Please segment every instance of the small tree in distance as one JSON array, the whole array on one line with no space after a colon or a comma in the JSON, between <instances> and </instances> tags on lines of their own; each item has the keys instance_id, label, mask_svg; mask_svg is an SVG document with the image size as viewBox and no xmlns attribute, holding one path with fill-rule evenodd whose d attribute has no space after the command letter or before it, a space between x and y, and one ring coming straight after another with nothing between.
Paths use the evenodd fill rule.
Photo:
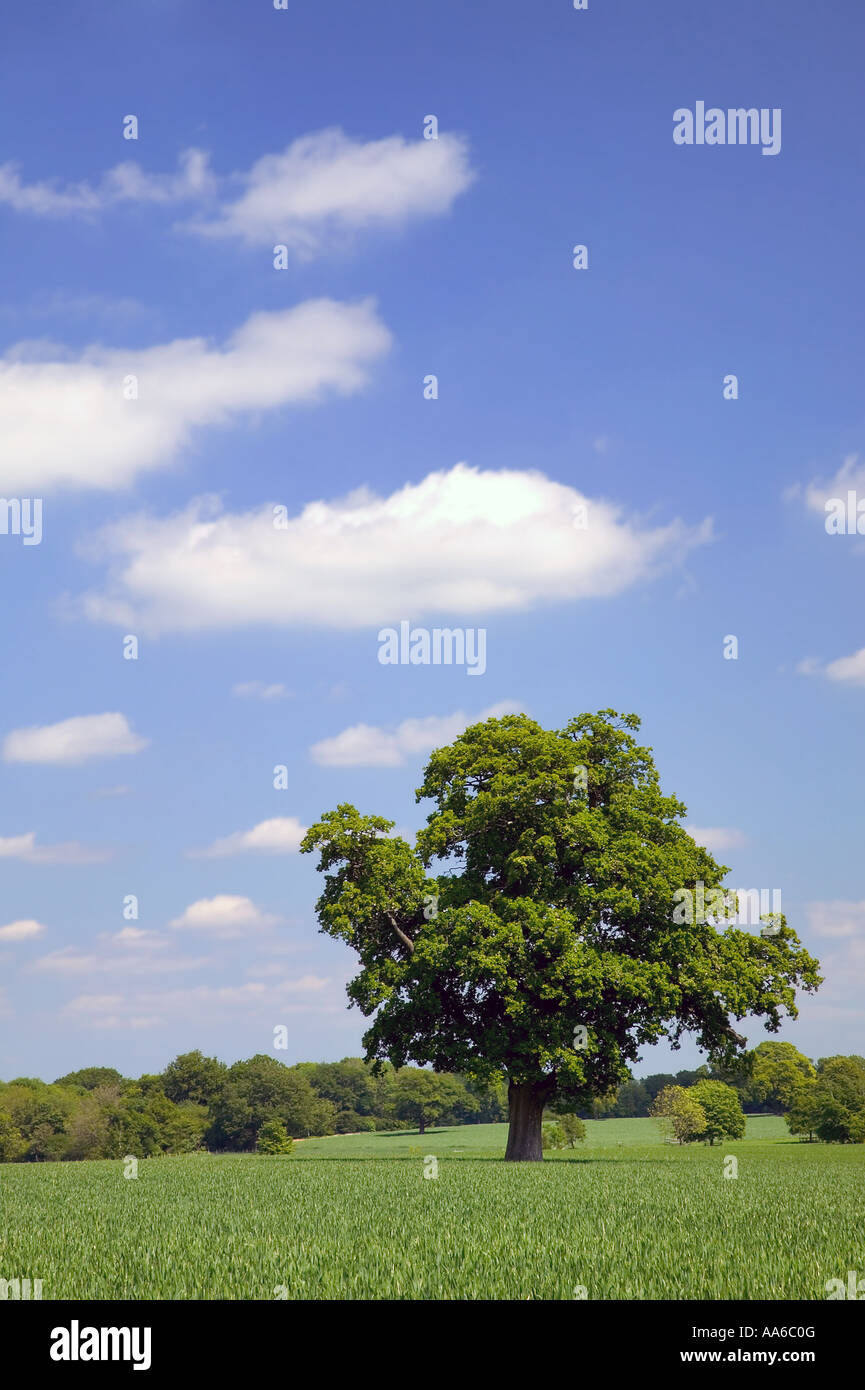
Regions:
<instances>
[{"instance_id":1,"label":"small tree in distance","mask_svg":"<svg viewBox=\"0 0 865 1390\"><path fill-rule=\"evenodd\" d=\"M739 1139L744 1137L746 1124L739 1097L734 1088L718 1081L702 1080L690 1088L694 1099L700 1106L705 1116L705 1128L703 1137L711 1146L719 1138Z\"/></svg>"},{"instance_id":2,"label":"small tree in distance","mask_svg":"<svg viewBox=\"0 0 865 1390\"><path fill-rule=\"evenodd\" d=\"M582 1120L574 1114L563 1114L559 1121L564 1137L567 1146L573 1148L577 1142L584 1141L586 1136L585 1126Z\"/></svg>"},{"instance_id":3,"label":"small tree in distance","mask_svg":"<svg viewBox=\"0 0 865 1390\"><path fill-rule=\"evenodd\" d=\"M705 1112L693 1093L694 1088L685 1088L678 1086L665 1087L657 1096L650 1114L661 1121L663 1129L667 1130L672 1138L679 1143L693 1142L704 1136L706 1129L706 1117Z\"/></svg>"},{"instance_id":4,"label":"small tree in distance","mask_svg":"<svg viewBox=\"0 0 865 1390\"><path fill-rule=\"evenodd\" d=\"M260 1128L256 1144L257 1152L269 1155L286 1154L291 1153L293 1146L293 1139L288 1136L285 1125L280 1119L271 1119L265 1121Z\"/></svg>"}]
</instances>

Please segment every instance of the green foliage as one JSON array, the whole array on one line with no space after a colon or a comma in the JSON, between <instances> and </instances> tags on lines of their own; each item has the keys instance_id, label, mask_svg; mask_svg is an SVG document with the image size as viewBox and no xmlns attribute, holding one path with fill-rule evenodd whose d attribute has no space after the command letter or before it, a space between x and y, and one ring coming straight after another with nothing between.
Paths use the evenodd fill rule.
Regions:
<instances>
[{"instance_id":1,"label":"green foliage","mask_svg":"<svg viewBox=\"0 0 865 1390\"><path fill-rule=\"evenodd\" d=\"M674 1085L666 1087L656 1096L652 1109L652 1116L659 1119L664 1130L679 1143L688 1143L704 1137L706 1133L706 1115L702 1107L694 1094L694 1087L686 1088Z\"/></svg>"},{"instance_id":2,"label":"green foliage","mask_svg":"<svg viewBox=\"0 0 865 1390\"><path fill-rule=\"evenodd\" d=\"M678 824L687 809L677 799L662 794L650 750L636 744L637 716L606 711L573 719L562 731L548 731L524 715L509 715L469 727L451 746L433 752L417 795L435 803L415 848L387 834L394 823L342 804L309 829L301 848L317 852L326 884L317 906L320 929L352 946L361 966L347 993L372 1022L364 1038L367 1057L402 1067L411 1059L438 1072L461 1072L484 1083L505 1075L515 1084L532 1086L546 1105L581 1107L625 1082L642 1046L689 1032L719 1062L735 1060L745 1046L733 1023L746 1015L762 1016L771 1031L796 1012L796 990L818 987L818 966L786 924L770 939L731 925L674 923L673 895L683 887L720 887L726 871ZM587 1028L588 1046L574 1046L575 1026ZM577 767L586 768L585 786L574 776ZM431 876L434 860L447 870Z\"/></svg>"},{"instance_id":3,"label":"green foliage","mask_svg":"<svg viewBox=\"0 0 865 1390\"><path fill-rule=\"evenodd\" d=\"M56 1080L53 1084L62 1087L79 1087L88 1091L92 1091L104 1086L113 1086L122 1087L125 1083L125 1079L116 1069L109 1067L98 1067L94 1066L78 1070Z\"/></svg>"},{"instance_id":4,"label":"green foliage","mask_svg":"<svg viewBox=\"0 0 865 1390\"><path fill-rule=\"evenodd\" d=\"M259 1130L256 1145L257 1152L270 1155L291 1153L293 1146L293 1140L287 1133L284 1123L279 1119L274 1118L263 1122Z\"/></svg>"},{"instance_id":5,"label":"green foliage","mask_svg":"<svg viewBox=\"0 0 865 1390\"><path fill-rule=\"evenodd\" d=\"M332 1133L336 1110L332 1102L317 1096L305 1075L264 1054L259 1054L246 1061L237 1062L227 1070L225 1084L211 1107L212 1120L208 1133L209 1147L246 1150L254 1150L260 1126L267 1120L280 1119L290 1136Z\"/></svg>"},{"instance_id":6,"label":"green foliage","mask_svg":"<svg viewBox=\"0 0 865 1390\"><path fill-rule=\"evenodd\" d=\"M207 1106L212 1104L221 1093L226 1077L227 1069L224 1063L215 1058L206 1057L198 1050L177 1056L162 1073L162 1088L166 1096L174 1102L190 1102Z\"/></svg>"},{"instance_id":7,"label":"green foliage","mask_svg":"<svg viewBox=\"0 0 865 1390\"><path fill-rule=\"evenodd\" d=\"M580 1118L573 1114L565 1114L560 1117L559 1125L563 1133L566 1145L572 1148L579 1142L585 1141L586 1135L585 1126Z\"/></svg>"},{"instance_id":8,"label":"green foliage","mask_svg":"<svg viewBox=\"0 0 865 1390\"><path fill-rule=\"evenodd\" d=\"M556 1122L543 1122L542 1127L542 1147L544 1151L551 1150L562 1150L566 1144L566 1138L562 1126Z\"/></svg>"},{"instance_id":9,"label":"green foliage","mask_svg":"<svg viewBox=\"0 0 865 1390\"><path fill-rule=\"evenodd\" d=\"M795 1089L791 1099L790 1110L785 1119L792 1135L806 1135L810 1141L813 1137L816 1129L818 1116L817 1111L818 1092L815 1080L802 1080Z\"/></svg>"},{"instance_id":10,"label":"green foliage","mask_svg":"<svg viewBox=\"0 0 865 1390\"><path fill-rule=\"evenodd\" d=\"M700 1105L705 1117L705 1126L703 1136L711 1145L718 1138L740 1139L745 1135L745 1120L738 1094L734 1088L718 1081L701 1080L690 1089L689 1094Z\"/></svg>"},{"instance_id":11,"label":"green foliage","mask_svg":"<svg viewBox=\"0 0 865 1390\"><path fill-rule=\"evenodd\" d=\"M460 1104L466 1105L468 1097L464 1087L453 1077L426 1070L406 1067L397 1072L392 1085L390 1103L395 1117L417 1124L422 1134L428 1124L434 1124L448 1112L452 1112Z\"/></svg>"},{"instance_id":12,"label":"green foliage","mask_svg":"<svg viewBox=\"0 0 865 1390\"><path fill-rule=\"evenodd\" d=\"M294 1069L305 1076L318 1095L334 1104L338 1112L346 1111L361 1115L372 1115L376 1112L383 1087L381 1078L374 1076L370 1067L360 1058L345 1058L336 1063L301 1063Z\"/></svg>"},{"instance_id":13,"label":"green foliage","mask_svg":"<svg viewBox=\"0 0 865 1390\"><path fill-rule=\"evenodd\" d=\"M22 1133L13 1120L11 1115L8 1111L0 1110L0 1162L14 1162L23 1156L26 1146Z\"/></svg>"},{"instance_id":14,"label":"green foliage","mask_svg":"<svg viewBox=\"0 0 865 1390\"><path fill-rule=\"evenodd\" d=\"M753 1052L751 1068L745 1095L762 1103L773 1113L783 1113L790 1109L797 1090L802 1082L814 1078L816 1074L812 1063L789 1042L767 1041L760 1044Z\"/></svg>"},{"instance_id":15,"label":"green foliage","mask_svg":"<svg viewBox=\"0 0 865 1390\"><path fill-rule=\"evenodd\" d=\"M832 1057L819 1060L815 1077L802 1081L794 1092L787 1120L791 1133L815 1135L822 1141L840 1143L861 1142L865 1118L865 1059L854 1055Z\"/></svg>"}]
</instances>

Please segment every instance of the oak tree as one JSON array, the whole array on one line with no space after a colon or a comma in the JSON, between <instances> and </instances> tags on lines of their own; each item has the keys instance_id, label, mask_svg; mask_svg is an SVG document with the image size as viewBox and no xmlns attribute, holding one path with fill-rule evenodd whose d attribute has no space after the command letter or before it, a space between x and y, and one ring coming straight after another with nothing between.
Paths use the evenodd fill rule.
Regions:
<instances>
[{"instance_id":1,"label":"oak tree","mask_svg":"<svg viewBox=\"0 0 865 1390\"><path fill-rule=\"evenodd\" d=\"M735 1024L749 1015L762 1017L769 1032L796 1013L796 990L819 986L818 966L782 918L778 934L764 937L723 920L674 921L674 893L719 888L727 871L682 828L685 805L662 792L650 749L636 743L639 718L606 710L573 718L562 730L547 730L525 715L505 715L468 727L452 744L431 754L418 795L435 806L414 846L390 834L395 823L343 803L307 831L301 848L319 852L326 885L316 907L321 929L354 948L361 968L348 987L349 998L373 1021L363 1039L368 1059L388 1059L397 1068L410 1061L487 1081L506 1075L509 1101L508 1160L541 1160L543 1110L579 1110L626 1079L643 1046L690 1035L710 1055L731 1064L746 1045Z\"/></svg>"}]
</instances>

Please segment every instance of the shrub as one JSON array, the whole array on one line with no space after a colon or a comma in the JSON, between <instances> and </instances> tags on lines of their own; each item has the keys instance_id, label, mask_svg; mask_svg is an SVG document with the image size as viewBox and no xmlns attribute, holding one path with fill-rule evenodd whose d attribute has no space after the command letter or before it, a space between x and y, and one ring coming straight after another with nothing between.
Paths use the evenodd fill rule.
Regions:
<instances>
[{"instance_id":1,"label":"shrub","mask_svg":"<svg viewBox=\"0 0 865 1390\"><path fill-rule=\"evenodd\" d=\"M274 1155L275 1154L287 1154L291 1152L293 1147L293 1140L288 1136L285 1125L281 1120L273 1118L262 1123L258 1134L256 1148L259 1153Z\"/></svg>"}]
</instances>

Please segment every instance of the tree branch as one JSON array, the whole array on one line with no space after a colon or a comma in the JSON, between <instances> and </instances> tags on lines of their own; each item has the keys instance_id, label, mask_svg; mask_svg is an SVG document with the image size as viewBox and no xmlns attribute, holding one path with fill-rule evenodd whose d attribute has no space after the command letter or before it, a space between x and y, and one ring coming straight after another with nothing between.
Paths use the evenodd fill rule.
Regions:
<instances>
[{"instance_id":1,"label":"tree branch","mask_svg":"<svg viewBox=\"0 0 865 1390\"><path fill-rule=\"evenodd\" d=\"M411 938L406 935L399 926L393 914L387 913L388 919L397 935L403 942L413 955L415 949L415 945Z\"/></svg>"}]
</instances>

